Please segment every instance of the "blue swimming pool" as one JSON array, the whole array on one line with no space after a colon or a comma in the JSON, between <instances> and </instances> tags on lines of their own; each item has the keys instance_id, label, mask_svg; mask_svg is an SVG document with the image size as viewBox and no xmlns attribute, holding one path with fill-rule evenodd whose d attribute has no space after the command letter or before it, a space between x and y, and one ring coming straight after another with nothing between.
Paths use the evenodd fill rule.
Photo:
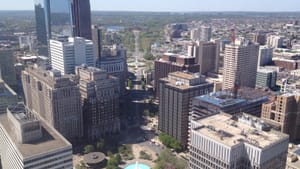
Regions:
<instances>
[{"instance_id":1,"label":"blue swimming pool","mask_svg":"<svg viewBox=\"0 0 300 169\"><path fill-rule=\"evenodd\" d=\"M144 164L132 164L130 165L125 168L126 169L150 169L150 167Z\"/></svg>"}]
</instances>

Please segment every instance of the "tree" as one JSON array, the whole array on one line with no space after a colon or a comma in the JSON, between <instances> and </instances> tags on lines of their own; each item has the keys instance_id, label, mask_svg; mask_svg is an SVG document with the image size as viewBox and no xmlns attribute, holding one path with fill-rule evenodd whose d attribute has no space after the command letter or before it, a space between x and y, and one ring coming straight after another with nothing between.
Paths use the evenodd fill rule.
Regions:
<instances>
[{"instance_id":1,"label":"tree","mask_svg":"<svg viewBox=\"0 0 300 169\"><path fill-rule=\"evenodd\" d=\"M122 161L122 159L120 154L116 154L115 159L116 157L116 161L118 162L119 165Z\"/></svg>"},{"instance_id":2,"label":"tree","mask_svg":"<svg viewBox=\"0 0 300 169\"><path fill-rule=\"evenodd\" d=\"M166 147L171 148L178 152L182 150L182 148L179 142L174 138L165 133L161 133L159 136L159 139Z\"/></svg>"},{"instance_id":3,"label":"tree","mask_svg":"<svg viewBox=\"0 0 300 169\"><path fill-rule=\"evenodd\" d=\"M174 156L173 156L171 152L167 150L161 152L160 156L159 156L155 166L154 169L183 169L187 168L187 163L185 161Z\"/></svg>"},{"instance_id":4,"label":"tree","mask_svg":"<svg viewBox=\"0 0 300 169\"><path fill-rule=\"evenodd\" d=\"M131 79L128 79L127 84L130 89L134 88L133 87L133 84Z\"/></svg>"},{"instance_id":5,"label":"tree","mask_svg":"<svg viewBox=\"0 0 300 169\"><path fill-rule=\"evenodd\" d=\"M105 143L103 139L101 139L98 141L96 146L98 151L103 151Z\"/></svg>"},{"instance_id":6,"label":"tree","mask_svg":"<svg viewBox=\"0 0 300 169\"><path fill-rule=\"evenodd\" d=\"M86 145L84 148L84 153L87 154L93 152L95 150L93 145Z\"/></svg>"}]
</instances>

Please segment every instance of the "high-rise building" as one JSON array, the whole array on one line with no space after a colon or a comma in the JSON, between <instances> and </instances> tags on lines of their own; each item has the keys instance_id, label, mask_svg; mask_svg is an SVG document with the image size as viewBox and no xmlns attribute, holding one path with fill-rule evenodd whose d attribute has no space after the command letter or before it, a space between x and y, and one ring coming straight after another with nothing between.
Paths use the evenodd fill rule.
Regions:
<instances>
[{"instance_id":1,"label":"high-rise building","mask_svg":"<svg viewBox=\"0 0 300 169\"><path fill-rule=\"evenodd\" d=\"M94 44L95 54L95 61L97 61L101 59L102 43L102 39L101 34L102 30L98 27L94 25L93 24L92 31L92 40Z\"/></svg>"},{"instance_id":2,"label":"high-rise building","mask_svg":"<svg viewBox=\"0 0 300 169\"><path fill-rule=\"evenodd\" d=\"M213 89L213 84L206 82L205 77L198 74L194 74L181 72L172 72L174 73L169 73L168 77L160 79L159 84L160 91L159 96L159 102L158 129L163 132L164 132L178 140L183 146L187 146L188 132L188 128L189 110L191 106L191 102L193 97L210 93Z\"/></svg>"},{"instance_id":3,"label":"high-rise building","mask_svg":"<svg viewBox=\"0 0 300 169\"><path fill-rule=\"evenodd\" d=\"M300 117L299 113L300 109L299 110L300 102L300 96L297 94L292 94L288 93L276 97L274 101L271 101L267 103L263 104L261 117L262 119L281 131L282 132L287 134L290 136L290 140L292 141L300 139Z\"/></svg>"},{"instance_id":4,"label":"high-rise building","mask_svg":"<svg viewBox=\"0 0 300 169\"><path fill-rule=\"evenodd\" d=\"M47 46L48 44L49 34L49 21L48 23L49 15L49 1L47 0L35 0L35 13L36 29L37 39L40 44L45 45Z\"/></svg>"},{"instance_id":5,"label":"high-rise building","mask_svg":"<svg viewBox=\"0 0 300 169\"><path fill-rule=\"evenodd\" d=\"M126 92L126 85L128 69L127 62L127 50L124 46L115 44L115 45L110 46L110 45L103 46L102 55L103 56L99 59L97 63L97 67L107 71L108 74L113 76L118 77L120 86L120 93L122 97Z\"/></svg>"},{"instance_id":6,"label":"high-rise building","mask_svg":"<svg viewBox=\"0 0 300 169\"><path fill-rule=\"evenodd\" d=\"M84 126L84 130L85 138L92 140L98 139L100 137L106 134L111 134L120 131L119 102L120 91L119 86L119 80L116 78L107 74L105 70L103 70L93 67L87 67L81 66L76 68L76 75L79 76L79 81L81 97L81 103L83 108Z\"/></svg>"},{"instance_id":7,"label":"high-rise building","mask_svg":"<svg viewBox=\"0 0 300 169\"><path fill-rule=\"evenodd\" d=\"M211 27L206 26L202 26L200 30L201 30L200 33L200 41L210 41L211 39L211 35L212 31Z\"/></svg>"},{"instance_id":8,"label":"high-rise building","mask_svg":"<svg viewBox=\"0 0 300 169\"><path fill-rule=\"evenodd\" d=\"M272 47L264 46L260 46L259 48L258 63L258 67L260 66L264 66L272 63L273 52L273 48Z\"/></svg>"},{"instance_id":9,"label":"high-rise building","mask_svg":"<svg viewBox=\"0 0 300 169\"><path fill-rule=\"evenodd\" d=\"M267 38L267 45L272 47L273 48L282 48L283 46L284 40L284 36L274 35L269 35Z\"/></svg>"},{"instance_id":10,"label":"high-rise building","mask_svg":"<svg viewBox=\"0 0 300 169\"><path fill-rule=\"evenodd\" d=\"M43 120L39 120L35 113L20 103L19 105L10 106L5 114L0 114L0 148L1 164L4 169L23 169L60 168L71 169L73 168L72 155L72 145L52 127L47 124Z\"/></svg>"},{"instance_id":11,"label":"high-rise building","mask_svg":"<svg viewBox=\"0 0 300 169\"><path fill-rule=\"evenodd\" d=\"M200 40L200 34L201 30L196 28L197 29L192 29L190 32L190 38L193 42L194 41Z\"/></svg>"},{"instance_id":12,"label":"high-rise building","mask_svg":"<svg viewBox=\"0 0 300 169\"><path fill-rule=\"evenodd\" d=\"M77 37L83 37L87 39L92 40L91 23L91 17L90 0L72 0L72 8L74 24L74 36Z\"/></svg>"},{"instance_id":13,"label":"high-rise building","mask_svg":"<svg viewBox=\"0 0 300 169\"><path fill-rule=\"evenodd\" d=\"M0 114L5 113L7 108L9 105L13 105L17 103L18 102L18 98L16 93L1 79L1 69L0 71Z\"/></svg>"},{"instance_id":14,"label":"high-rise building","mask_svg":"<svg viewBox=\"0 0 300 169\"><path fill-rule=\"evenodd\" d=\"M265 45L266 43L266 34L262 32L259 32L255 33L253 38L253 42L257 43L261 45Z\"/></svg>"},{"instance_id":15,"label":"high-rise building","mask_svg":"<svg viewBox=\"0 0 300 169\"><path fill-rule=\"evenodd\" d=\"M37 38L40 43L47 46L50 39L56 39L62 36L77 36L86 38L91 40L91 18L90 5L89 0L35 0L35 8L36 24Z\"/></svg>"},{"instance_id":16,"label":"high-rise building","mask_svg":"<svg viewBox=\"0 0 300 169\"><path fill-rule=\"evenodd\" d=\"M81 66L79 65L85 64L89 66L95 66L94 55L94 46L92 41L79 37L77 37L73 38L71 37L66 41L50 40L50 51L51 55L50 57L52 68L61 71L62 74L69 74L74 73L76 65L77 66Z\"/></svg>"},{"instance_id":17,"label":"high-rise building","mask_svg":"<svg viewBox=\"0 0 300 169\"><path fill-rule=\"evenodd\" d=\"M257 70L256 83L256 87L263 88L267 88L274 89L272 88L276 87L277 75L277 71L271 68L265 68L261 67Z\"/></svg>"},{"instance_id":18,"label":"high-rise building","mask_svg":"<svg viewBox=\"0 0 300 169\"><path fill-rule=\"evenodd\" d=\"M231 45L226 45L225 49L224 64L224 68L223 89L228 89L232 88L237 84L240 86L246 87L250 87L254 88L255 86L256 75L258 56L258 50L259 46L250 42L245 41L241 45L229 44Z\"/></svg>"},{"instance_id":19,"label":"high-rise building","mask_svg":"<svg viewBox=\"0 0 300 169\"><path fill-rule=\"evenodd\" d=\"M62 76L60 72L55 70L45 70L41 68L36 65L32 65L25 69L22 73L22 81L24 92L26 104L30 109L38 113L40 117L45 119L45 121L56 129L64 136L68 139L72 140L83 136L83 123L81 103L80 100L81 100L79 88L75 82L71 80L69 76Z\"/></svg>"},{"instance_id":20,"label":"high-rise building","mask_svg":"<svg viewBox=\"0 0 300 169\"><path fill-rule=\"evenodd\" d=\"M35 10L36 22L37 38L40 43L44 45L48 45L48 41L51 39L55 39L62 36L73 36L73 24L72 11L71 4L70 0L35 0Z\"/></svg>"},{"instance_id":21,"label":"high-rise building","mask_svg":"<svg viewBox=\"0 0 300 169\"><path fill-rule=\"evenodd\" d=\"M191 121L190 144L190 150L189 169L195 169L209 168L228 169L285 169L289 139L288 135L271 130L261 119L244 114L238 117L222 113L201 119L196 119Z\"/></svg>"},{"instance_id":22,"label":"high-rise building","mask_svg":"<svg viewBox=\"0 0 300 169\"><path fill-rule=\"evenodd\" d=\"M219 58L218 60L219 54L217 44L216 44L212 42L206 42L200 41L198 46L198 50L199 50L196 56L196 61L200 66L200 74L206 74L209 72L218 72L218 64Z\"/></svg>"},{"instance_id":23,"label":"high-rise building","mask_svg":"<svg viewBox=\"0 0 300 169\"><path fill-rule=\"evenodd\" d=\"M197 63L196 65L195 57L189 56L180 55L171 53L165 53L160 60L156 60L155 63L155 76L154 74L155 80L155 91L156 97L159 97L159 91L158 82L160 78L164 78L168 76L168 74L174 72L179 71L183 71L185 70L192 73L198 73L200 69L200 67Z\"/></svg>"},{"instance_id":24,"label":"high-rise building","mask_svg":"<svg viewBox=\"0 0 300 169\"><path fill-rule=\"evenodd\" d=\"M201 96L195 97L192 103L192 116L197 118L198 117L202 117L211 114L222 112L234 115L242 112L260 117L261 110L262 104L268 102L269 100L268 94L256 89L249 88L245 88L235 89L220 91Z\"/></svg>"},{"instance_id":25,"label":"high-rise building","mask_svg":"<svg viewBox=\"0 0 300 169\"><path fill-rule=\"evenodd\" d=\"M1 49L0 47L0 63L1 75L0 75L7 85L9 85L13 90L17 91L17 87L16 74L14 66L15 61L14 58L14 50L16 49Z\"/></svg>"}]
</instances>

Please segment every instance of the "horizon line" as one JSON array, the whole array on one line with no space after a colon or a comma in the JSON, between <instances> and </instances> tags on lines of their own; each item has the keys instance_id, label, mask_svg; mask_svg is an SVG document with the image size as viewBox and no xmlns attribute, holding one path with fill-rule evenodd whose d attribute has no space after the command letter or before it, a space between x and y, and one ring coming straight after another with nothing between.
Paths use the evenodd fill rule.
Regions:
<instances>
[{"instance_id":1,"label":"horizon line","mask_svg":"<svg viewBox=\"0 0 300 169\"><path fill-rule=\"evenodd\" d=\"M252 10L246 11L233 10L215 11L166 11L154 11L146 10L142 11L136 10L91 10L91 12L141 12L158 13L217 13L222 12L227 13L234 12L241 13L245 12L256 13L289 13L300 13L300 9L299 11L254 11L256 10L250 11ZM9 10L1 10L0 8L0 12L5 11L5 12L22 11L30 11L34 12L34 9L14 10L15 9Z\"/></svg>"}]
</instances>

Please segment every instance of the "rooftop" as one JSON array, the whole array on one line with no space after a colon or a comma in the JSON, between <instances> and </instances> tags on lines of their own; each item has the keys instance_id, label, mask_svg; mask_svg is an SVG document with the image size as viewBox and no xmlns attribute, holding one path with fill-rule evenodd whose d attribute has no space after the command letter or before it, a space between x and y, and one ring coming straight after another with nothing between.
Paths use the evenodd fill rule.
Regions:
<instances>
[{"instance_id":1,"label":"rooftop","mask_svg":"<svg viewBox=\"0 0 300 169\"><path fill-rule=\"evenodd\" d=\"M300 168L300 148L298 144L298 146L293 144L289 144L288 154L287 159L287 163L286 161L287 166L295 168Z\"/></svg>"},{"instance_id":2,"label":"rooftop","mask_svg":"<svg viewBox=\"0 0 300 169\"><path fill-rule=\"evenodd\" d=\"M243 114L240 118L223 113L220 114L215 115L196 121L201 125L195 128L194 131L211 138L219 142L231 147L241 143L245 143L250 144L262 149L266 148L274 143L279 142L283 140L288 140L288 135L276 131L270 130L264 130L264 122L257 118L247 115ZM243 118L243 120L240 119Z\"/></svg>"},{"instance_id":3,"label":"rooftop","mask_svg":"<svg viewBox=\"0 0 300 169\"><path fill-rule=\"evenodd\" d=\"M72 145L62 136L53 128L49 126L41 120L42 128L42 138L39 139L35 141L30 144L24 144L18 143L15 133L13 124L8 120L8 118L7 114L0 114L0 126L4 131L7 136L11 138L10 139L14 145L18 150L25 160L28 159L33 158L43 153L48 153L62 149L71 149ZM18 117L20 121L25 119L25 117L21 115ZM17 110L22 112L21 108Z\"/></svg>"},{"instance_id":4,"label":"rooftop","mask_svg":"<svg viewBox=\"0 0 300 169\"><path fill-rule=\"evenodd\" d=\"M37 118L33 116L33 114L22 104L20 104L16 106L9 106L8 109L13 115L17 121L18 120L21 123L25 123L34 121L38 121Z\"/></svg>"},{"instance_id":5,"label":"rooftop","mask_svg":"<svg viewBox=\"0 0 300 169\"><path fill-rule=\"evenodd\" d=\"M209 95L204 95L196 97L196 99L215 105L219 107L225 107L229 106L246 102L250 102L255 101L264 100L268 98L267 93L262 92L262 91L250 88L244 87L245 88L240 88L237 93L237 97L235 98L233 90L226 90L220 91L213 93L207 94Z\"/></svg>"}]
</instances>

